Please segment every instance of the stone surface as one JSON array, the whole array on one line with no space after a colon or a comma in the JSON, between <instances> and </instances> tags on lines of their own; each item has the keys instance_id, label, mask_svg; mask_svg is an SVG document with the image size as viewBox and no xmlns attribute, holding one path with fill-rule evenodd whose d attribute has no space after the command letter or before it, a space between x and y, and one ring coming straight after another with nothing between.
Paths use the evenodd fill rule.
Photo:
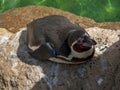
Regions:
<instances>
[{"instance_id":1,"label":"stone surface","mask_svg":"<svg viewBox=\"0 0 120 90\"><path fill-rule=\"evenodd\" d=\"M66 17L72 21L72 22L80 24L80 26L85 27L83 28L94 27L100 27L108 29L112 29L115 30L120 29L120 23L118 22L116 22L112 23L114 22L96 23L94 20L84 17L77 16L68 12L62 11L58 9L51 8L49 7L50 8L43 6L29 6L27 7L19 8L8 11L2 14L0 14L0 28L5 28L12 32L17 32L19 29L20 28L26 27L26 24L34 20L34 19L41 18L45 16L52 15L62 15Z\"/></svg>"},{"instance_id":2,"label":"stone surface","mask_svg":"<svg viewBox=\"0 0 120 90\"><path fill-rule=\"evenodd\" d=\"M28 7L16 9L5 13L0 15L3 19L0 19L0 90L120 90L120 36L120 23L103 23L99 24L94 22L94 21L89 19L76 16L72 14L51 8L43 7L37 7L31 6L33 7ZM60 64L48 61L37 60L31 57L28 53L28 49L26 45L26 28L24 28L28 22L32 20L34 18L42 17L47 15L54 14L60 14L66 15L69 19L70 17L71 21L79 23L81 26L85 27L88 32L91 36L93 38L97 41L96 50L94 57L88 62L83 64L77 65L72 65ZM14 20L13 17L17 17ZM34 11L35 15L33 13ZM109 29L106 28L109 27ZM29 12L31 11L32 13Z\"/></svg>"}]
</instances>

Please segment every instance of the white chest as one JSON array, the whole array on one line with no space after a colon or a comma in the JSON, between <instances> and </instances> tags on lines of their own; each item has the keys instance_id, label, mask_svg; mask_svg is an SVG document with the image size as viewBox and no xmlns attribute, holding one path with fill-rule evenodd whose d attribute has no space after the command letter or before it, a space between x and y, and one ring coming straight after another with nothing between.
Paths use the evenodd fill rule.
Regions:
<instances>
[{"instance_id":1,"label":"white chest","mask_svg":"<svg viewBox=\"0 0 120 90\"><path fill-rule=\"evenodd\" d=\"M73 57L76 58L85 58L93 54L94 50L94 46L92 46L92 48L86 51L80 53L75 51L71 46L71 52L69 56L68 57L70 61Z\"/></svg>"}]
</instances>

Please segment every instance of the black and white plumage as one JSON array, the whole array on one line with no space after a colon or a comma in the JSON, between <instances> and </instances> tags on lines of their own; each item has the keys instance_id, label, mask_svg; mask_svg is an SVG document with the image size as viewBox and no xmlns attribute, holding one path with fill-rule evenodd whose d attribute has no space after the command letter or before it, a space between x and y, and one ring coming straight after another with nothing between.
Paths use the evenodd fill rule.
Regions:
<instances>
[{"instance_id":1,"label":"black and white plumage","mask_svg":"<svg viewBox=\"0 0 120 90\"><path fill-rule=\"evenodd\" d=\"M74 64L83 62L87 60L87 59L92 57L94 53L94 45L97 43L92 39L91 39L87 32L77 24L74 24L69 21L66 17L58 15L50 15L52 16L47 16L43 18L37 19L33 21L27 25L27 44L29 48L31 51L29 52L31 56L35 57L33 58L41 59L45 60L46 59L57 62L64 63Z\"/></svg>"}]
</instances>

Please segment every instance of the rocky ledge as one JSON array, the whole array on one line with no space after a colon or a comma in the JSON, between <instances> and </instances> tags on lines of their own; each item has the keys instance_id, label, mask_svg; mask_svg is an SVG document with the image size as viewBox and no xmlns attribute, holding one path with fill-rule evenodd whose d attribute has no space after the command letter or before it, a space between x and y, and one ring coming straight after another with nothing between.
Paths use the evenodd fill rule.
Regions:
<instances>
[{"instance_id":1,"label":"rocky ledge","mask_svg":"<svg viewBox=\"0 0 120 90\"><path fill-rule=\"evenodd\" d=\"M90 19L77 16L74 15L70 13L61 11L61 10L51 8L38 6L38 7L33 6L29 6L29 7L20 8L9 11L4 13L0 15L0 90L119 90L120 88L120 55L120 24L119 22L113 23L112 22L106 23L97 23ZM26 24L34 19L43 17L49 15L53 15L51 14L63 15L65 16L73 22L79 24L86 29L91 36L93 38L97 41L96 50L94 57L88 62L83 64L77 65L72 65L60 64L48 61L37 60L33 58L27 53L26 38Z\"/></svg>"}]
</instances>

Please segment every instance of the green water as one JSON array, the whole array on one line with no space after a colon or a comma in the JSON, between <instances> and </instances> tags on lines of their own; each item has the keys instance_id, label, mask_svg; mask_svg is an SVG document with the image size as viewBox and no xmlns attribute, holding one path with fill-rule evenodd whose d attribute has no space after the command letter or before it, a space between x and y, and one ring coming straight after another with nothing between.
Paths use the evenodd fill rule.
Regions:
<instances>
[{"instance_id":1,"label":"green water","mask_svg":"<svg viewBox=\"0 0 120 90\"><path fill-rule=\"evenodd\" d=\"M77 15L78 15L91 18L98 22L107 22L111 21L113 22L120 21L120 0L0 0L0 13L4 12L4 11L12 9L17 7L21 7L30 5L43 6L43 5L45 6L54 7L62 10L71 12Z\"/></svg>"}]
</instances>

